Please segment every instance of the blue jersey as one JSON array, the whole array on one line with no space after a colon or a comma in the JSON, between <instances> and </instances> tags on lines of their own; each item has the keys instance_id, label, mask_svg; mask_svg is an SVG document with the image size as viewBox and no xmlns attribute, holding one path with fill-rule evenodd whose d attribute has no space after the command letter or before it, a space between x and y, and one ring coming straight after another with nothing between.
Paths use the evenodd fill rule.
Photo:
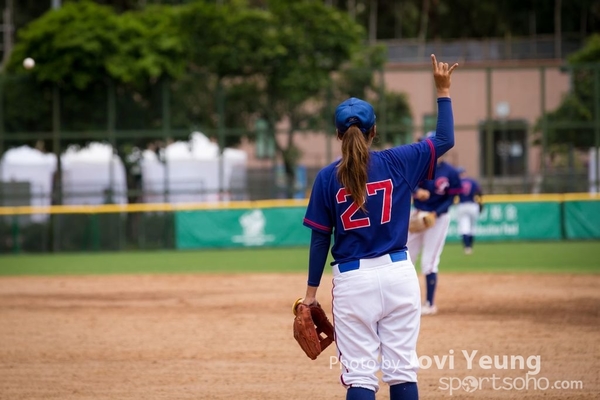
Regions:
<instances>
[{"instance_id":1,"label":"blue jersey","mask_svg":"<svg viewBox=\"0 0 600 400\"><path fill-rule=\"evenodd\" d=\"M420 183L419 187L427 190L431 193L429 199L425 201L414 199L414 205L416 209L426 211L434 211L439 215L446 213L453 202L455 196L460 194L462 189L460 177L458 171L451 165L443 161L438 164L434 179L425 181Z\"/></svg>"},{"instance_id":2,"label":"blue jersey","mask_svg":"<svg viewBox=\"0 0 600 400\"><path fill-rule=\"evenodd\" d=\"M471 202L475 202L475 197L481 195L481 189L479 183L475 180L471 178L463 178L461 180L462 190L460 196L460 203Z\"/></svg>"},{"instance_id":3,"label":"blue jersey","mask_svg":"<svg viewBox=\"0 0 600 400\"><path fill-rule=\"evenodd\" d=\"M336 175L337 161L322 169L316 177L303 223L309 228L327 234L334 233L334 243L331 251L335 264L363 258L372 258L407 248L408 224L412 194L419 182L434 177L436 166L436 158L434 144L428 139L419 143L401 146L381 151L371 151L367 184L366 213L359 208L339 182Z\"/></svg>"}]
</instances>

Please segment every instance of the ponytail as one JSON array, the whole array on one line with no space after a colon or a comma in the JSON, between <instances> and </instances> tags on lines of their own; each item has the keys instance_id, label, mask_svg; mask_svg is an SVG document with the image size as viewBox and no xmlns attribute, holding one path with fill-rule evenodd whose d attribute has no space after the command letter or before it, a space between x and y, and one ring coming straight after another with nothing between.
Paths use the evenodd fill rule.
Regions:
<instances>
[{"instance_id":1,"label":"ponytail","mask_svg":"<svg viewBox=\"0 0 600 400\"><path fill-rule=\"evenodd\" d=\"M337 166L337 177L342 186L345 187L347 192L351 197L353 201L362 211L366 212L366 186L368 177L369 151L368 137L373 130L369 130L365 135L355 124L346 130L341 136L342 144L342 157L340 162Z\"/></svg>"}]
</instances>

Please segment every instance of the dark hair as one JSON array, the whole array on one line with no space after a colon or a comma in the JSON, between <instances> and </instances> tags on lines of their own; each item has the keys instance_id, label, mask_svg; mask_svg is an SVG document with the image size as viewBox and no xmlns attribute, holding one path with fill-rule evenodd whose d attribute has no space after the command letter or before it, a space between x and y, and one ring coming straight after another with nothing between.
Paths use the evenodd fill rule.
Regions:
<instances>
[{"instance_id":1,"label":"dark hair","mask_svg":"<svg viewBox=\"0 0 600 400\"><path fill-rule=\"evenodd\" d=\"M337 166L337 178L356 204L361 210L366 212L366 187L368 176L368 166L370 156L368 138L374 128L372 128L364 135L358 127L359 126L353 125L346 130L342 135L338 132L338 136L342 141L342 157Z\"/></svg>"}]
</instances>

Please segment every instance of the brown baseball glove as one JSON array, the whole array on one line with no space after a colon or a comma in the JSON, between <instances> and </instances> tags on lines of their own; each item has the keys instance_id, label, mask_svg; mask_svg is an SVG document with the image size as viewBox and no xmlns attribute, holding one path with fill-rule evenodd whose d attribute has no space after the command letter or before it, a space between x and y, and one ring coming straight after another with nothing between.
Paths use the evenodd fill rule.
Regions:
<instances>
[{"instance_id":1,"label":"brown baseball glove","mask_svg":"<svg viewBox=\"0 0 600 400\"><path fill-rule=\"evenodd\" d=\"M416 233L421 232L431 227L435 224L436 219L436 215L434 212L430 212L417 210L411 214L409 221L409 232Z\"/></svg>"},{"instance_id":2,"label":"brown baseball glove","mask_svg":"<svg viewBox=\"0 0 600 400\"><path fill-rule=\"evenodd\" d=\"M313 360L333 342L334 334L334 329L325 312L319 304L309 306L302 303L301 297L293 304L293 312L295 316L293 324L293 331L294 337L307 356Z\"/></svg>"}]
</instances>

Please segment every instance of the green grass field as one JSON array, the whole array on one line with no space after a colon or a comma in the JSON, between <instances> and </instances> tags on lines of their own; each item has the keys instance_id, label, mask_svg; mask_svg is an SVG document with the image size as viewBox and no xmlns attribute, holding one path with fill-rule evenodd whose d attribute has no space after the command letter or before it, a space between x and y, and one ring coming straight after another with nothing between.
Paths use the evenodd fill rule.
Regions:
<instances>
[{"instance_id":1,"label":"green grass field","mask_svg":"<svg viewBox=\"0 0 600 400\"><path fill-rule=\"evenodd\" d=\"M229 273L252 272L306 272L308 256L308 249L304 247L280 249L234 249L191 251L123 252L109 253L89 253L46 255L8 255L0 256L0 275L54 275L109 274L164 273ZM477 244L473 255L465 256L459 244L448 244L443 252L440 270L447 272L501 272L572 273L600 273L600 242L562 242Z\"/></svg>"}]
</instances>

